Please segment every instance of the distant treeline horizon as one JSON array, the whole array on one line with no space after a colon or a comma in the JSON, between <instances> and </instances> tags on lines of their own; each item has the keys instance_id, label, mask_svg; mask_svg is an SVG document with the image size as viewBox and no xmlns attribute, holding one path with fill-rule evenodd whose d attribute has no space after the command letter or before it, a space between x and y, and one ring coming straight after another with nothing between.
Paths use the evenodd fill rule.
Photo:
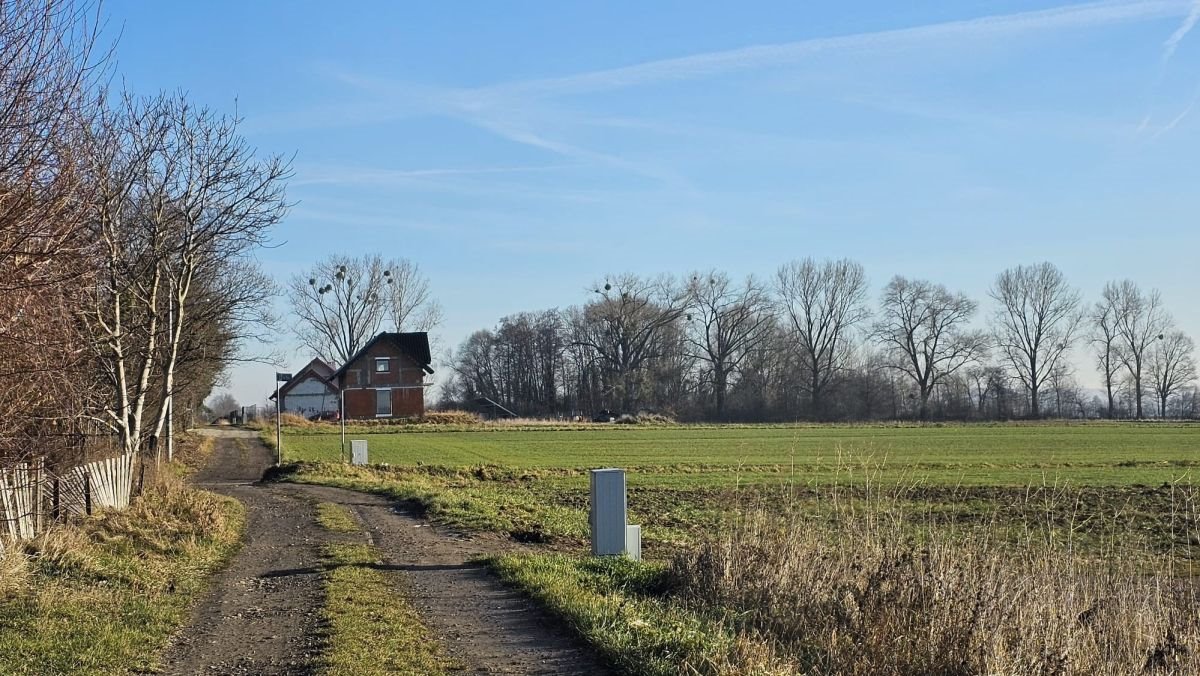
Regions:
<instances>
[{"instance_id":1,"label":"distant treeline horizon","mask_svg":"<svg viewBox=\"0 0 1200 676\"><path fill-rule=\"evenodd\" d=\"M1111 280L1091 302L1050 262L1016 266L997 274L987 292L989 309L981 315L979 301L932 281L894 276L875 297L860 264L848 259L818 261L810 258L783 264L767 282L751 276L739 281L720 271L695 272L688 277L617 275L595 285L590 298L576 306L507 315L493 328L472 332L449 357L450 378L443 388L439 408L472 408L475 400L486 396L521 416L552 417L652 411L687 421L775 422L786 421L864 421L890 419L990 420L1056 418L1200 418L1193 338L1179 329L1157 290L1144 290L1131 280ZM1097 393L1079 384L1083 362L1092 368L1102 384Z\"/></svg>"}]
</instances>

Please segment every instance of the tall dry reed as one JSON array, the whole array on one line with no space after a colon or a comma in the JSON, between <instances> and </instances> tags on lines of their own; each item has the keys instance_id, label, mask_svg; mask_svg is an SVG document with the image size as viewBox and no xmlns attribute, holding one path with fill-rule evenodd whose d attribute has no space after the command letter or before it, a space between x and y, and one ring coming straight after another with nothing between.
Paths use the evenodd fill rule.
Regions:
<instances>
[{"instance_id":1,"label":"tall dry reed","mask_svg":"<svg viewBox=\"0 0 1200 676\"><path fill-rule=\"evenodd\" d=\"M1196 583L1176 567L1181 551L1165 557L1118 543L1104 551L1082 551L1031 526L1014 542L1010 523L964 530L935 523L914 523L895 493L874 491L866 500L844 501L833 491L820 511L781 516L777 510L756 510L742 517L720 536L674 558L672 568L680 593L691 602L721 612L736 626L767 637L811 674L1100 674L1200 674L1200 605ZM1180 512L1195 514L1194 494L1181 492ZM1196 542L1195 531L1183 536L1183 545Z\"/></svg>"}]
</instances>

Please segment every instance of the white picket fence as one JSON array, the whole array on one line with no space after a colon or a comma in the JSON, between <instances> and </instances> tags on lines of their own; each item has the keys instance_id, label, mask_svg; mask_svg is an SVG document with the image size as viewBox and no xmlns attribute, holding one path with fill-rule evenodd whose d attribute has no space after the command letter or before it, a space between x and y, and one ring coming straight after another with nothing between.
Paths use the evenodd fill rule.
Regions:
<instances>
[{"instance_id":1,"label":"white picket fence","mask_svg":"<svg viewBox=\"0 0 1200 676\"><path fill-rule=\"evenodd\" d=\"M129 505L133 489L135 454L124 455L96 461L70 468L56 476L47 473L43 459L20 463L8 468L0 468L0 551L4 539L15 540L35 537L50 521L64 519L71 514L89 514L98 509L123 509Z\"/></svg>"},{"instance_id":2,"label":"white picket fence","mask_svg":"<svg viewBox=\"0 0 1200 676\"><path fill-rule=\"evenodd\" d=\"M11 539L24 539L34 537L39 530L37 506L40 500L40 488L43 482L43 460L39 459L33 462L26 462L7 469L0 469L0 519L6 527L2 535L6 535Z\"/></svg>"}]
</instances>

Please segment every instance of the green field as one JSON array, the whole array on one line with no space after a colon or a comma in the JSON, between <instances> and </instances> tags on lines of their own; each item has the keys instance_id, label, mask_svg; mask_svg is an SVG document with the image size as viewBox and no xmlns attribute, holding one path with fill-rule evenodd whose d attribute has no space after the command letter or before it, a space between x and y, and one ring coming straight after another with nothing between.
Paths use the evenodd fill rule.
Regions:
<instances>
[{"instance_id":1,"label":"green field","mask_svg":"<svg viewBox=\"0 0 1200 676\"><path fill-rule=\"evenodd\" d=\"M847 472L868 468L885 479L961 485L1020 486L1065 482L1074 485L1153 485L1189 479L1200 464L1200 425L1094 424L1063 425L827 426L718 426L638 427L598 426L575 429L483 429L476 431L350 433L348 439L368 439L371 462L400 466L472 467L481 465L533 469L582 469L617 465L632 470L630 484L688 485L785 479L807 484L843 481ZM332 426L328 432L290 431L284 437L285 459L336 462L341 452L340 437Z\"/></svg>"},{"instance_id":2,"label":"green field","mask_svg":"<svg viewBox=\"0 0 1200 676\"><path fill-rule=\"evenodd\" d=\"M339 464L340 436L334 426L285 432L285 460L292 462L291 479L368 490L421 505L431 517L458 528L488 530L579 549L587 542L587 468L614 466L628 469L630 519L644 526L644 542L650 552L666 552L696 540L732 515L763 508L776 512L820 510L834 493L869 502L880 488L907 513L923 521L934 519L961 525L1002 523L1023 531L1031 524L1052 530L1086 512L1087 523L1077 534L1099 542L1131 529L1155 541L1148 545L1157 550L1171 548L1179 489L1191 491L1200 461L1200 424L1062 424L835 426L580 426L575 428L482 426L433 432L429 427L395 427L352 432L346 438L369 440L370 470Z\"/></svg>"},{"instance_id":3,"label":"green field","mask_svg":"<svg viewBox=\"0 0 1200 676\"><path fill-rule=\"evenodd\" d=\"M1165 635L1200 637L1191 603L1165 592L1155 603L1167 609L1150 630L1137 624L1138 611L1055 590L1084 588L1102 572L1113 576L1116 596L1144 603L1161 579L1194 576L1200 569L1200 494L1193 483L1200 465L1200 424L1045 423L980 425L534 426L362 426L346 436L369 441L370 467L345 465L336 426L286 429L279 479L336 486L375 493L416 508L444 527L497 533L533 545L523 555L490 560L499 576L549 609L626 673L667 676L686 664L705 674L852 673L834 665L834 657L861 664L863 646L882 638L872 659L882 673L992 673L986 668L965 671L959 661L943 669L904 656L937 656L969 635L1016 637L1022 666L1048 652L1027 642L1035 637L1069 634L1079 664L1106 664L1111 655L1079 646L1133 644L1132 664L1148 663L1166 616L1182 618ZM588 557L588 469L607 466L627 468L629 520L642 526L643 565ZM939 633L946 617L971 608L948 644L919 642ZM1111 616L1096 630L1075 619L1093 615L1101 607ZM829 618L884 618L875 624L830 624ZM1071 673L1021 667L995 673ZM728 575L758 565L757 573L735 580ZM921 649L897 649L897 633ZM1059 616L1066 617L1063 631L1044 629ZM816 618L812 627L793 624L801 616ZM824 640L843 635L845 650ZM867 609L847 614L847 601ZM991 593L1018 589L1017 596Z\"/></svg>"}]
</instances>

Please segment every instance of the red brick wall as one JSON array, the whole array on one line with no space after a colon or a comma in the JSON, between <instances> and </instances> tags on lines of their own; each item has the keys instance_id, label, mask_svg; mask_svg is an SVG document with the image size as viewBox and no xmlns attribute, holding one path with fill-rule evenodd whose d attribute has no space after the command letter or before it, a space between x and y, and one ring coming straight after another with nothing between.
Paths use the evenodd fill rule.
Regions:
<instances>
[{"instance_id":1,"label":"red brick wall","mask_svg":"<svg viewBox=\"0 0 1200 676\"><path fill-rule=\"evenodd\" d=\"M376 389L372 388L347 389L345 395L346 417L350 419L376 419ZM391 418L418 417L424 414L423 388L391 389L392 412Z\"/></svg>"},{"instance_id":2,"label":"red brick wall","mask_svg":"<svg viewBox=\"0 0 1200 676\"><path fill-rule=\"evenodd\" d=\"M422 367L406 355L400 353L382 340L349 366L344 378L346 417L350 419L376 419L376 392L378 388L391 387L396 388L391 390L392 418L418 417L424 414L424 389L421 385L425 375ZM389 358L389 370L385 372L375 372L377 356ZM358 371L357 382L353 372Z\"/></svg>"}]
</instances>

